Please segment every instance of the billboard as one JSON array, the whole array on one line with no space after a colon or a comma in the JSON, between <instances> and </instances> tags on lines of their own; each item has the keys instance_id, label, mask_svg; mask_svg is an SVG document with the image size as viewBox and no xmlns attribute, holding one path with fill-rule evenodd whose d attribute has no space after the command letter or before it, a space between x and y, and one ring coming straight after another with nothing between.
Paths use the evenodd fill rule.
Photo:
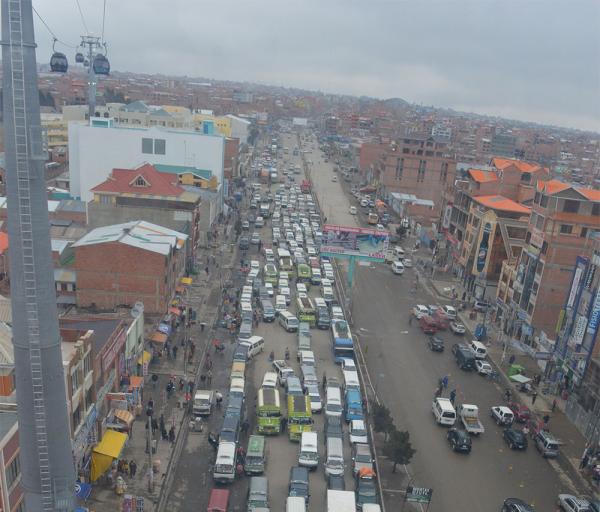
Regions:
<instances>
[{"instance_id":1,"label":"billboard","mask_svg":"<svg viewBox=\"0 0 600 512\"><path fill-rule=\"evenodd\" d=\"M328 253L385 260L385 258L389 243L389 232L368 228L359 228L326 224L323 228L323 237L322 244L320 249L321 253Z\"/></svg>"}]
</instances>

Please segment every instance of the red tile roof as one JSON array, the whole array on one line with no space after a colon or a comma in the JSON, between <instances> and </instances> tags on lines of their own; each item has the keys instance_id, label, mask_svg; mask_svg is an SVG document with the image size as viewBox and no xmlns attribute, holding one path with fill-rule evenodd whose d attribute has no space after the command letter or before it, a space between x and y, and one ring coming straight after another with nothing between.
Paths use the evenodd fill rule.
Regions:
<instances>
[{"instance_id":1,"label":"red tile roof","mask_svg":"<svg viewBox=\"0 0 600 512\"><path fill-rule=\"evenodd\" d=\"M506 158L494 157L492 160L492 165L498 169L503 170L511 166L513 166L521 172L524 173L531 173L536 172L540 170L547 174L549 173L548 168L543 168L539 165L534 163L530 163L519 160Z\"/></svg>"},{"instance_id":2,"label":"red tile roof","mask_svg":"<svg viewBox=\"0 0 600 512\"><path fill-rule=\"evenodd\" d=\"M553 195L568 189L572 189L590 201L600 202L600 191L595 189L580 187L576 187L564 182L555 179L544 182L538 181L537 186L539 191L541 191L549 195Z\"/></svg>"},{"instance_id":3,"label":"red tile roof","mask_svg":"<svg viewBox=\"0 0 600 512\"><path fill-rule=\"evenodd\" d=\"M468 169L469 174L473 180L479 183L483 183L494 182L498 180L497 176L494 172L478 169Z\"/></svg>"},{"instance_id":4,"label":"red tile roof","mask_svg":"<svg viewBox=\"0 0 600 512\"><path fill-rule=\"evenodd\" d=\"M496 210L516 213L529 214L531 209L506 197L498 195L488 195L486 196L481 196L473 197L473 200L488 208Z\"/></svg>"},{"instance_id":5,"label":"red tile roof","mask_svg":"<svg viewBox=\"0 0 600 512\"><path fill-rule=\"evenodd\" d=\"M4 253L8 248L9 246L8 234L4 232L0 232L0 254Z\"/></svg>"},{"instance_id":6,"label":"red tile roof","mask_svg":"<svg viewBox=\"0 0 600 512\"><path fill-rule=\"evenodd\" d=\"M164 173L157 170L150 164L146 163L135 169L114 169L107 179L102 183L93 188L91 192L103 192L119 194L126 193L155 196L170 197L178 197L184 192L184 188L179 185L177 181L177 176L170 173ZM141 186L135 184L140 177L146 184Z\"/></svg>"}]
</instances>

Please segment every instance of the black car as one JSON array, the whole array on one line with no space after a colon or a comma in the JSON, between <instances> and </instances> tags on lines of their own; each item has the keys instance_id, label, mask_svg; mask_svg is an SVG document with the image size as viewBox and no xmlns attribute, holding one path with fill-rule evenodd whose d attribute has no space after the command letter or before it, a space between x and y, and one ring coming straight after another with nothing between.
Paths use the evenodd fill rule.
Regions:
<instances>
[{"instance_id":1,"label":"black car","mask_svg":"<svg viewBox=\"0 0 600 512\"><path fill-rule=\"evenodd\" d=\"M524 450L527 448L528 444L527 438L522 431L514 428L508 428L504 429L503 433L503 437L506 442L511 449L515 449Z\"/></svg>"},{"instance_id":2,"label":"black car","mask_svg":"<svg viewBox=\"0 0 600 512\"><path fill-rule=\"evenodd\" d=\"M290 478L288 496L293 496L304 497L306 503L308 503L309 497L309 475L307 467L293 466L290 471Z\"/></svg>"},{"instance_id":3,"label":"black car","mask_svg":"<svg viewBox=\"0 0 600 512\"><path fill-rule=\"evenodd\" d=\"M329 475L328 478L328 489L333 490L345 490L345 480L343 476L339 475Z\"/></svg>"},{"instance_id":4,"label":"black car","mask_svg":"<svg viewBox=\"0 0 600 512\"><path fill-rule=\"evenodd\" d=\"M224 418L222 427L219 436L219 441L225 441L237 443L238 442L240 425L240 420L239 416L237 417L228 417Z\"/></svg>"},{"instance_id":5,"label":"black car","mask_svg":"<svg viewBox=\"0 0 600 512\"><path fill-rule=\"evenodd\" d=\"M341 416L326 416L325 420L324 437L324 443L326 443L329 437L343 439L343 435L342 422Z\"/></svg>"},{"instance_id":6,"label":"black car","mask_svg":"<svg viewBox=\"0 0 600 512\"><path fill-rule=\"evenodd\" d=\"M434 336L430 336L428 342L430 350L436 352L443 352L444 350L444 342L441 338Z\"/></svg>"},{"instance_id":7,"label":"black car","mask_svg":"<svg viewBox=\"0 0 600 512\"><path fill-rule=\"evenodd\" d=\"M357 504L359 509L362 509L363 505L368 503L373 504L377 504L377 495L376 484L373 478L369 478L369 479L357 477L356 488L356 498Z\"/></svg>"},{"instance_id":8,"label":"black car","mask_svg":"<svg viewBox=\"0 0 600 512\"><path fill-rule=\"evenodd\" d=\"M466 431L453 428L448 430L447 437L449 443L454 451L458 451L468 453L470 453L471 449L471 439L469 435Z\"/></svg>"},{"instance_id":9,"label":"black car","mask_svg":"<svg viewBox=\"0 0 600 512\"><path fill-rule=\"evenodd\" d=\"M505 498L501 512L535 512L533 508L528 504L522 500L517 498Z\"/></svg>"},{"instance_id":10,"label":"black car","mask_svg":"<svg viewBox=\"0 0 600 512\"><path fill-rule=\"evenodd\" d=\"M250 241L248 237L246 236L242 236L239 240L239 244L238 244L240 249L245 250L249 249L250 245Z\"/></svg>"}]
</instances>

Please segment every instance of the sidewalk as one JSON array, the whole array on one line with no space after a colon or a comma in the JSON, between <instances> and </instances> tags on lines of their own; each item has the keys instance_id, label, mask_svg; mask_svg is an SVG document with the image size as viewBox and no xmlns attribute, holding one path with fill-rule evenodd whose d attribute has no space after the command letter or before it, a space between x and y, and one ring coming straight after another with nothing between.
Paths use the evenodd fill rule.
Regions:
<instances>
[{"instance_id":1,"label":"sidewalk","mask_svg":"<svg viewBox=\"0 0 600 512\"><path fill-rule=\"evenodd\" d=\"M177 356L169 358L165 356L150 364L143 391L143 412L134 420L130 437L120 459L128 461L134 460L137 465L136 476L122 475L127 485L125 493L144 498L144 512L155 511L161 493L168 492L168 488L161 489L169 479L166 471L172 472L177 459L170 461L173 456L178 457L180 451L175 449L183 440L180 435L187 436L186 411L183 407L188 380L196 382L199 371L199 363L203 358L221 304L221 285L228 277L237 252L229 250L222 236L218 240L218 249L204 249L198 258L197 265L199 271L188 290L185 302L197 312L197 323L186 329L181 325L171 337L171 347L178 346ZM176 441L163 440L159 427L152 437L155 441L156 452L152 454L152 463L160 468L154 475L153 491L149 485L150 459L147 448L147 426L146 405L151 398L154 402L154 418L159 422L162 414L167 432L174 426ZM123 497L118 495L105 478L101 478L94 486L93 492L87 504L92 510L112 512L121 510ZM194 357L190 363L185 362L184 338L191 338L196 346ZM167 398L166 386L170 378L174 380L176 388L171 397ZM150 380L150 375L157 375L159 379L155 387ZM215 260L210 259L208 264L209 272L205 272L208 256L214 256ZM183 391L178 390L180 378L185 384ZM206 324L204 330L200 330L202 322Z\"/></svg>"},{"instance_id":2,"label":"sidewalk","mask_svg":"<svg viewBox=\"0 0 600 512\"><path fill-rule=\"evenodd\" d=\"M508 379L506 372L509 366L509 358L514 355L514 362L523 366L527 376L532 377L537 374L543 375L543 370L532 357L508 344L505 352L503 340L508 339L489 319L487 323L487 342L488 356L501 374L500 384L503 388L511 387L514 400L526 406L540 419L547 414L550 418L549 425L550 430L563 444L558 462L568 462L568 467L564 468L575 485L584 488L586 492L596 494L597 490L590 479L579 472L579 464L586 445L587 441L567 417L564 413L565 401L558 395L538 393L535 402L532 404L532 397L518 391L515 385ZM450 274L436 271L434 275L434 280L421 274L421 280L426 288L441 301L451 303L452 299L448 290L454 288L458 297L462 297L464 290L461 282ZM477 313L471 318L472 309L458 313L460 321L473 333L477 325L483 322L485 316L481 313ZM551 409L555 400L556 405L554 411Z\"/></svg>"}]
</instances>

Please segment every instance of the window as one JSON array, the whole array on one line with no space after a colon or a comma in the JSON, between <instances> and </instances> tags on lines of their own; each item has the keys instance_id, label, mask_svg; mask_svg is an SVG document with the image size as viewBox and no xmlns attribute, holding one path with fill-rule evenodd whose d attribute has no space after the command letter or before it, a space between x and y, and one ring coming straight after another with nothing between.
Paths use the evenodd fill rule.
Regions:
<instances>
[{"instance_id":1,"label":"window","mask_svg":"<svg viewBox=\"0 0 600 512\"><path fill-rule=\"evenodd\" d=\"M409 148L403 148L403 154L409 154L410 150Z\"/></svg>"},{"instance_id":2,"label":"window","mask_svg":"<svg viewBox=\"0 0 600 512\"><path fill-rule=\"evenodd\" d=\"M579 210L579 201L571 200L565 200L563 206L563 212L573 213L577 213Z\"/></svg>"},{"instance_id":3,"label":"window","mask_svg":"<svg viewBox=\"0 0 600 512\"><path fill-rule=\"evenodd\" d=\"M155 139L154 142L154 154L163 155L167 154L166 153L166 140L164 139Z\"/></svg>"},{"instance_id":4,"label":"window","mask_svg":"<svg viewBox=\"0 0 600 512\"><path fill-rule=\"evenodd\" d=\"M448 162L443 162L441 166L441 172L440 181L446 181L448 172L448 166L449 166Z\"/></svg>"},{"instance_id":5,"label":"window","mask_svg":"<svg viewBox=\"0 0 600 512\"><path fill-rule=\"evenodd\" d=\"M563 234L571 234L573 229L573 226L568 224L561 224L560 227L560 233Z\"/></svg>"},{"instance_id":6,"label":"window","mask_svg":"<svg viewBox=\"0 0 600 512\"><path fill-rule=\"evenodd\" d=\"M548 196L546 195L542 195L540 202L540 206L544 208L546 208L548 204Z\"/></svg>"},{"instance_id":7,"label":"window","mask_svg":"<svg viewBox=\"0 0 600 512\"><path fill-rule=\"evenodd\" d=\"M152 154L153 152L153 139L149 138L142 138L142 153L147 154Z\"/></svg>"},{"instance_id":8,"label":"window","mask_svg":"<svg viewBox=\"0 0 600 512\"><path fill-rule=\"evenodd\" d=\"M541 252L542 254L546 254L548 249L548 244L545 240L542 244Z\"/></svg>"},{"instance_id":9,"label":"window","mask_svg":"<svg viewBox=\"0 0 600 512\"><path fill-rule=\"evenodd\" d=\"M423 182L424 180L425 173L426 167L426 161L424 160L420 160L419 163L418 174L417 179L418 183L419 181Z\"/></svg>"},{"instance_id":10,"label":"window","mask_svg":"<svg viewBox=\"0 0 600 512\"><path fill-rule=\"evenodd\" d=\"M537 192L535 193L534 202L535 204L539 204L541 195L539 192Z\"/></svg>"},{"instance_id":11,"label":"window","mask_svg":"<svg viewBox=\"0 0 600 512\"><path fill-rule=\"evenodd\" d=\"M92 370L91 351L84 356L84 379Z\"/></svg>"},{"instance_id":12,"label":"window","mask_svg":"<svg viewBox=\"0 0 600 512\"><path fill-rule=\"evenodd\" d=\"M79 378L79 367L77 366L71 370L71 376L72 394L75 394L80 385Z\"/></svg>"},{"instance_id":13,"label":"window","mask_svg":"<svg viewBox=\"0 0 600 512\"><path fill-rule=\"evenodd\" d=\"M580 233L580 237L583 238L587 238L588 232L588 228L584 226L584 227L581 228Z\"/></svg>"},{"instance_id":14,"label":"window","mask_svg":"<svg viewBox=\"0 0 600 512\"><path fill-rule=\"evenodd\" d=\"M135 180L134 182L134 186L137 187L146 187L148 186L148 182L142 176L138 176Z\"/></svg>"},{"instance_id":15,"label":"window","mask_svg":"<svg viewBox=\"0 0 600 512\"><path fill-rule=\"evenodd\" d=\"M8 490L17 482L21 474L20 459L18 454L9 464L6 468L6 478L7 484Z\"/></svg>"},{"instance_id":16,"label":"window","mask_svg":"<svg viewBox=\"0 0 600 512\"><path fill-rule=\"evenodd\" d=\"M543 230L545 219L543 216L538 215L536 219L536 228L539 230Z\"/></svg>"},{"instance_id":17,"label":"window","mask_svg":"<svg viewBox=\"0 0 600 512\"><path fill-rule=\"evenodd\" d=\"M91 387L86 391L85 396L85 406L88 410L93 403L93 387Z\"/></svg>"},{"instance_id":18,"label":"window","mask_svg":"<svg viewBox=\"0 0 600 512\"><path fill-rule=\"evenodd\" d=\"M76 403L77 407L73 412L72 416L73 420L73 427L75 431L79 426L81 422L81 411L78 403L77 405Z\"/></svg>"},{"instance_id":19,"label":"window","mask_svg":"<svg viewBox=\"0 0 600 512\"><path fill-rule=\"evenodd\" d=\"M402 179L403 170L404 166L404 158L400 158L397 161L395 177L397 181Z\"/></svg>"},{"instance_id":20,"label":"window","mask_svg":"<svg viewBox=\"0 0 600 512\"><path fill-rule=\"evenodd\" d=\"M112 200L111 196L105 195L100 195L100 203L103 204L111 204Z\"/></svg>"},{"instance_id":21,"label":"window","mask_svg":"<svg viewBox=\"0 0 600 512\"><path fill-rule=\"evenodd\" d=\"M531 174L527 173L522 173L521 176L521 181L524 182L529 183L531 180Z\"/></svg>"},{"instance_id":22,"label":"window","mask_svg":"<svg viewBox=\"0 0 600 512\"><path fill-rule=\"evenodd\" d=\"M592 215L595 216L600 216L600 203L594 203L592 207Z\"/></svg>"}]
</instances>

